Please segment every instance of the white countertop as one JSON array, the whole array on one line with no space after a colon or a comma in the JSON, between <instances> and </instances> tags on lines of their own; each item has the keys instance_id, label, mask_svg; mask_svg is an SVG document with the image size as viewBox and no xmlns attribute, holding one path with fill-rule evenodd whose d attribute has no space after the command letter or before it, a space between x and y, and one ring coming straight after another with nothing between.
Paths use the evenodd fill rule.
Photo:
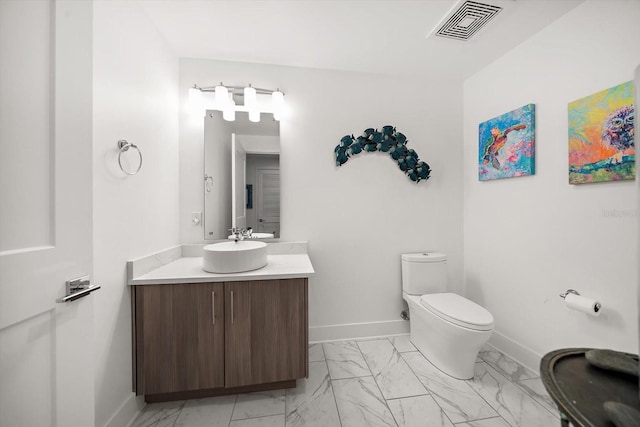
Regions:
<instances>
[{"instance_id":1,"label":"white countertop","mask_svg":"<svg viewBox=\"0 0 640 427\"><path fill-rule=\"evenodd\" d=\"M167 284L233 281L282 279L312 277L315 273L308 254L267 254L268 263L265 267L251 271L239 273L210 273L202 270L202 257L182 257L129 280L129 285Z\"/></svg>"}]
</instances>

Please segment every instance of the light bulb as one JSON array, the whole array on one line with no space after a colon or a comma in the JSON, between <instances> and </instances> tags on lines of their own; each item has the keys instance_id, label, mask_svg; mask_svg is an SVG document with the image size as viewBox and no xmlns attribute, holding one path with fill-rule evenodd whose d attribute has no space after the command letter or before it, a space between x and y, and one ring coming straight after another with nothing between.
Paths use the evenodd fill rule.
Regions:
<instances>
[{"instance_id":1,"label":"light bulb","mask_svg":"<svg viewBox=\"0 0 640 427\"><path fill-rule=\"evenodd\" d=\"M227 88L221 84L216 86L215 87L215 99L214 103L215 103L217 109L224 110L228 102L229 98L229 93Z\"/></svg>"},{"instance_id":2,"label":"light bulb","mask_svg":"<svg viewBox=\"0 0 640 427\"><path fill-rule=\"evenodd\" d=\"M274 119L279 121L281 117L284 107L284 93L277 90L272 93L272 110L274 117Z\"/></svg>"},{"instance_id":3,"label":"light bulb","mask_svg":"<svg viewBox=\"0 0 640 427\"><path fill-rule=\"evenodd\" d=\"M276 106L282 107L284 104L284 93L278 90L277 90L272 93L272 101L275 107Z\"/></svg>"},{"instance_id":4,"label":"light bulb","mask_svg":"<svg viewBox=\"0 0 640 427\"><path fill-rule=\"evenodd\" d=\"M249 120L252 122L259 122L260 120L260 112L257 110L250 110L248 113Z\"/></svg>"},{"instance_id":5,"label":"light bulb","mask_svg":"<svg viewBox=\"0 0 640 427\"><path fill-rule=\"evenodd\" d=\"M256 108L257 104L257 98L256 91L253 87L249 86L244 88L244 106L250 109Z\"/></svg>"},{"instance_id":6,"label":"light bulb","mask_svg":"<svg viewBox=\"0 0 640 427\"><path fill-rule=\"evenodd\" d=\"M206 114L204 106L204 102L201 90L197 87L193 87L189 89L189 95L188 102L190 113L195 116L202 116Z\"/></svg>"},{"instance_id":7,"label":"light bulb","mask_svg":"<svg viewBox=\"0 0 640 427\"><path fill-rule=\"evenodd\" d=\"M227 121L234 121L235 119L235 107L236 107L235 103L232 99L227 101L225 106L223 110L223 119Z\"/></svg>"},{"instance_id":8,"label":"light bulb","mask_svg":"<svg viewBox=\"0 0 640 427\"><path fill-rule=\"evenodd\" d=\"M209 91L205 92L202 92L203 102L203 108L206 110L216 110L217 106L215 100L215 94L212 92L207 92Z\"/></svg>"}]
</instances>

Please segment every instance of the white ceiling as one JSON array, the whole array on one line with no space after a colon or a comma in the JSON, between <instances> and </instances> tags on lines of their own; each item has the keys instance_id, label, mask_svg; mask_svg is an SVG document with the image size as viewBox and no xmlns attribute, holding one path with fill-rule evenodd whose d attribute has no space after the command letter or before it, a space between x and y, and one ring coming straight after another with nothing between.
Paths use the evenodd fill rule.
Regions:
<instances>
[{"instance_id":1,"label":"white ceiling","mask_svg":"<svg viewBox=\"0 0 640 427\"><path fill-rule=\"evenodd\" d=\"M399 75L416 75L432 78L464 79L516 46L582 2L584 0L478 0L503 7L502 11L472 39L466 42L438 37L427 37L433 28L458 4L458 0L158 0L138 0L140 5L179 57L200 58Z\"/></svg>"}]
</instances>

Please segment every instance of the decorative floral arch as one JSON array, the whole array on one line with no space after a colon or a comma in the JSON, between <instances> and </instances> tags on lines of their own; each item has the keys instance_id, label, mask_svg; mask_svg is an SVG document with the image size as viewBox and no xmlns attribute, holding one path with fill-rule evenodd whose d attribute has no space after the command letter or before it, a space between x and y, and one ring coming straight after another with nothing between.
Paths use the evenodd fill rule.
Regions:
<instances>
[{"instance_id":1,"label":"decorative floral arch","mask_svg":"<svg viewBox=\"0 0 640 427\"><path fill-rule=\"evenodd\" d=\"M341 140L334 150L336 157L336 165L341 166L347 162L351 156L364 152L372 152L379 151L389 153L390 157L397 162L400 169L413 181L417 183L423 180L429 179L431 171L430 167L426 162L419 160L418 154L412 149L408 149L406 145L408 141L405 135L396 131L395 127L389 125L383 127L381 133L376 129L371 128L365 129L362 135L356 138L352 135L345 135Z\"/></svg>"}]
</instances>

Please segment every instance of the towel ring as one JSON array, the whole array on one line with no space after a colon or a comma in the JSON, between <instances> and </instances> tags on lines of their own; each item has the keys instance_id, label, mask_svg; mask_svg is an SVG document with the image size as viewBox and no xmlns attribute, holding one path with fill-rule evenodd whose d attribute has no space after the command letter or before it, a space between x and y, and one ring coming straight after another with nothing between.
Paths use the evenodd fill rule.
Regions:
<instances>
[{"instance_id":1,"label":"towel ring","mask_svg":"<svg viewBox=\"0 0 640 427\"><path fill-rule=\"evenodd\" d=\"M132 144L125 140L119 140L118 143L119 152L118 157L118 163L120 168L125 174L130 175L134 175L138 173L141 169L143 160L141 151L136 145ZM126 170L123 166L121 161L121 157L123 153L129 150L129 148L133 148L137 150L139 157L139 164L137 168L134 172L130 172Z\"/></svg>"}]
</instances>

